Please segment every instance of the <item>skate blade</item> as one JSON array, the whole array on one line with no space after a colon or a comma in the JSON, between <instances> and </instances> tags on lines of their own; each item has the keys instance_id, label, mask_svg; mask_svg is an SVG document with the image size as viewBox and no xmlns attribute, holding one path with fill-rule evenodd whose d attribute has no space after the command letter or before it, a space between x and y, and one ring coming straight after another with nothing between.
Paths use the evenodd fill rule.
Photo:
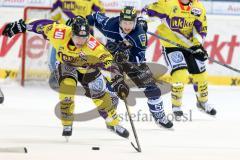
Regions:
<instances>
[{"instance_id":1,"label":"skate blade","mask_svg":"<svg viewBox=\"0 0 240 160\"><path fill-rule=\"evenodd\" d=\"M0 148L0 152L11 153L27 153L28 152L26 147L9 147L7 148Z\"/></svg>"},{"instance_id":2,"label":"skate blade","mask_svg":"<svg viewBox=\"0 0 240 160\"><path fill-rule=\"evenodd\" d=\"M108 130L114 134L122 138L127 139L130 137L123 137L121 136L111 129L107 128L107 130Z\"/></svg>"},{"instance_id":3,"label":"skate blade","mask_svg":"<svg viewBox=\"0 0 240 160\"><path fill-rule=\"evenodd\" d=\"M70 136L65 136L65 139L68 144L69 140Z\"/></svg>"},{"instance_id":4,"label":"skate blade","mask_svg":"<svg viewBox=\"0 0 240 160\"><path fill-rule=\"evenodd\" d=\"M169 131L174 131L174 126L170 128L167 128L156 122L154 123L161 128L162 128Z\"/></svg>"}]
</instances>

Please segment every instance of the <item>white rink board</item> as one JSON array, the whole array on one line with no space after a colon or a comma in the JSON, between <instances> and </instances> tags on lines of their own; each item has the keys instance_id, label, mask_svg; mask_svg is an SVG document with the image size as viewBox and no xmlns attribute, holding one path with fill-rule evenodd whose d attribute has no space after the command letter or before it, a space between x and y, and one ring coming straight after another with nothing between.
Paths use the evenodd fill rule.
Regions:
<instances>
[{"instance_id":1,"label":"white rink board","mask_svg":"<svg viewBox=\"0 0 240 160\"><path fill-rule=\"evenodd\" d=\"M212 57L221 62L226 63L236 68L240 68L240 42L239 38L240 32L239 28L240 24L240 17L234 16L214 16L210 15L208 18L209 32L207 37L206 44L208 44L207 49ZM1 63L0 69L12 69L14 70L19 69L20 63L20 50L22 35L18 35L17 37L11 39L5 38L0 34L0 44L2 44L0 50L0 65ZM15 8L6 8L2 7L0 11L1 18L0 25L1 30L3 29L3 25L7 22L16 20L22 17L23 13L23 9ZM208 71L210 76L238 76L238 74L223 67L215 64L208 64ZM157 52L161 52L159 47L156 46L156 38L153 43L149 47L146 54L148 61L152 61L153 57L159 57L156 56ZM155 59L157 62L165 64L163 56ZM150 31L155 31L156 27L154 24L149 24ZM37 49L35 54L40 53ZM235 38L235 45L233 42ZM152 38L149 36L150 40ZM96 35L98 37L100 36Z\"/></svg>"}]
</instances>

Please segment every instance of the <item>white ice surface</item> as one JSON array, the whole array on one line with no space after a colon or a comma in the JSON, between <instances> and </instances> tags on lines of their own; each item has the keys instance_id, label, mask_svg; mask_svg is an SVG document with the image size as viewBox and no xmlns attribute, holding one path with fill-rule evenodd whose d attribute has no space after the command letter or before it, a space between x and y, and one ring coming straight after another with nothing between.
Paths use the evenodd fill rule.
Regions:
<instances>
[{"instance_id":1,"label":"white ice surface","mask_svg":"<svg viewBox=\"0 0 240 160\"><path fill-rule=\"evenodd\" d=\"M218 112L217 117L212 117L198 111L195 106L195 97L191 86L186 87L183 101L184 105L184 111L187 115L188 121L183 122L183 120L178 122L174 121L174 130L167 130L156 126L154 122L143 122L143 120L137 122L135 117L135 124L142 149L142 153L137 153L130 144L130 141L134 141L129 122L123 121L123 125L127 127L132 134L129 140L123 139L105 129L104 121L100 118L85 122L78 122L74 123L73 135L70 139L70 143L66 143L64 138L61 136L62 128L60 121L56 117L54 113L54 108L58 100L58 94L47 87L49 86L27 86L23 88L16 84L12 85L2 85L1 88L5 95L5 100L4 104L0 105L0 148L26 146L29 152L28 154L0 153L0 160L68 160L82 159L127 160L145 160L149 159L174 160L201 160L205 159L214 160L240 160L240 87L231 87L209 86L209 96L210 102L214 105ZM93 104L90 99L80 97L76 97L76 112L83 112L94 108ZM132 113L141 113L139 119L149 115L146 99L138 99L136 107L131 108ZM166 94L164 98L166 112L171 115L171 109L170 94ZM125 108L121 101L118 108L119 113L124 114ZM90 149L94 146L100 147L100 151L94 151ZM192 114L189 120L190 109Z\"/></svg>"}]
</instances>

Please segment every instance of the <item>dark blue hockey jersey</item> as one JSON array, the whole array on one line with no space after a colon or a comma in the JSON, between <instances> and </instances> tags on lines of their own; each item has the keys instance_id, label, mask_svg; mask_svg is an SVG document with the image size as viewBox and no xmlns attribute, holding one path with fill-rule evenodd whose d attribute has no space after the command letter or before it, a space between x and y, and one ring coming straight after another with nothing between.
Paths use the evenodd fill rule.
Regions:
<instances>
[{"instance_id":1,"label":"dark blue hockey jersey","mask_svg":"<svg viewBox=\"0 0 240 160\"><path fill-rule=\"evenodd\" d=\"M126 35L123 33L119 26L120 21L119 16L110 18L98 12L88 16L87 17L90 25L94 26L106 37L108 41L116 42L117 43L121 42L125 40L129 41L132 45L133 46L130 50L129 57L129 61L131 62L135 62L137 63L145 61L145 53L147 46L147 36L141 25L137 24L136 25L135 29L128 34Z\"/></svg>"}]
</instances>

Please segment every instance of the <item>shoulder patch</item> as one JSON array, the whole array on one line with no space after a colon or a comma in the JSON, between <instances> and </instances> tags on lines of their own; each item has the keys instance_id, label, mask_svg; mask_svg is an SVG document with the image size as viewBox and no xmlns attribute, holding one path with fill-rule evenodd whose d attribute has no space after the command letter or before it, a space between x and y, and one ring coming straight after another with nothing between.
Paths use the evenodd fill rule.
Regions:
<instances>
[{"instance_id":1,"label":"shoulder patch","mask_svg":"<svg viewBox=\"0 0 240 160\"><path fill-rule=\"evenodd\" d=\"M62 29L56 28L54 32L54 36L53 34L54 38L55 39L64 39L65 37L66 30L64 29Z\"/></svg>"},{"instance_id":2,"label":"shoulder patch","mask_svg":"<svg viewBox=\"0 0 240 160\"><path fill-rule=\"evenodd\" d=\"M95 50L100 44L94 37L90 37L90 38L87 44L88 44L88 46L90 49Z\"/></svg>"},{"instance_id":3,"label":"shoulder patch","mask_svg":"<svg viewBox=\"0 0 240 160\"><path fill-rule=\"evenodd\" d=\"M98 13L97 15L96 13L96 18L97 22L101 24L105 19L106 17L103 15Z\"/></svg>"},{"instance_id":4,"label":"shoulder patch","mask_svg":"<svg viewBox=\"0 0 240 160\"><path fill-rule=\"evenodd\" d=\"M145 34L140 34L138 37L140 42L143 47L145 47L147 43L147 38Z\"/></svg>"}]
</instances>

